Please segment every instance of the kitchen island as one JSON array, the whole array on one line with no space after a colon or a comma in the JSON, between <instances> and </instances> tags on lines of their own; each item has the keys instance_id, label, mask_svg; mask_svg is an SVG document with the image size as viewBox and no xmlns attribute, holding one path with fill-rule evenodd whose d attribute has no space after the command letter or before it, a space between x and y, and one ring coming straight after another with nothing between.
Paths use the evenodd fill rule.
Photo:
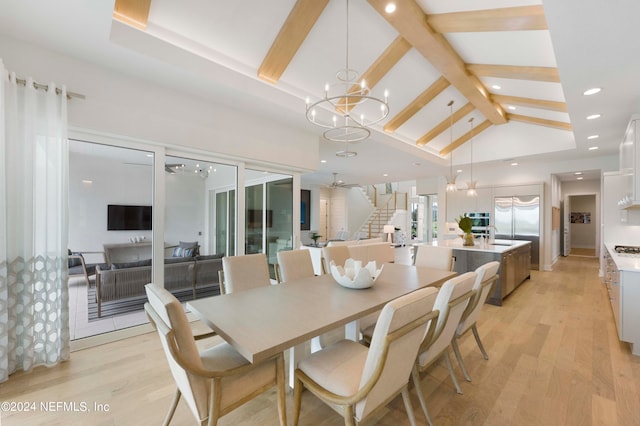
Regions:
<instances>
[{"instance_id":1,"label":"kitchen island","mask_svg":"<svg viewBox=\"0 0 640 426\"><path fill-rule=\"evenodd\" d=\"M489 297L487 303L500 306L505 298L523 282L530 277L531 253L531 242L519 240L497 240L485 243L477 240L475 246L463 246L461 238L437 241L432 244L452 248L455 259L455 265L454 270L459 273L473 271L478 267L490 261L499 261L501 265L498 272L499 276ZM414 249L419 250L420 245L416 245Z\"/></svg>"}]
</instances>

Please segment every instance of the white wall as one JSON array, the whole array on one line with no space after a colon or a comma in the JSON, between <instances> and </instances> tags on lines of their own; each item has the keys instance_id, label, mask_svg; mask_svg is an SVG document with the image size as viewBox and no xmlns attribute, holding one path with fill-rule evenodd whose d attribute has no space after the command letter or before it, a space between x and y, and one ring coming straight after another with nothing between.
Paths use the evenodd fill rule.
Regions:
<instances>
[{"instance_id":1,"label":"white wall","mask_svg":"<svg viewBox=\"0 0 640 426\"><path fill-rule=\"evenodd\" d=\"M571 248L581 248L596 249L596 234L597 224L596 220L598 216L596 206L595 194L593 195L577 195L571 196L571 203L570 201L571 210L570 214L575 212L588 213L590 216L588 223L570 223L571 230L570 234L571 238Z\"/></svg>"},{"instance_id":2,"label":"white wall","mask_svg":"<svg viewBox=\"0 0 640 426\"><path fill-rule=\"evenodd\" d=\"M46 83L51 81L66 85L68 89L86 96L84 100L74 99L69 102L68 119L70 126L176 146L186 147L237 158L244 158L305 172L315 170L319 161L318 137L310 133L254 115L247 111L240 111L172 90L165 87L109 70L83 60L62 55L10 38L0 36L0 53L6 68L21 77L31 76L37 81Z\"/></svg>"},{"instance_id":3,"label":"white wall","mask_svg":"<svg viewBox=\"0 0 640 426\"><path fill-rule=\"evenodd\" d=\"M346 198L348 215L347 228L351 236L362 229L361 228L375 210L373 205L364 194L360 188L351 188L346 191Z\"/></svg>"}]
</instances>

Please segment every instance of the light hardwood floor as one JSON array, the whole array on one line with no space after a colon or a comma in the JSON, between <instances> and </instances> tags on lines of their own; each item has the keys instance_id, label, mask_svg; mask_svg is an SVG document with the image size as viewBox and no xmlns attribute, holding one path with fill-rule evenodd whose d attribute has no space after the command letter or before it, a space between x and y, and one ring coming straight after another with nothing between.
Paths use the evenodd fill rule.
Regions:
<instances>
[{"instance_id":1,"label":"light hardwood floor","mask_svg":"<svg viewBox=\"0 0 640 426\"><path fill-rule=\"evenodd\" d=\"M640 357L631 356L629 346L618 341L606 290L597 276L598 259L567 257L557 262L553 272L533 273L532 280L526 282L499 307L486 305L478 328L490 357L488 361L483 360L470 334L464 337L460 346L473 382L464 382L460 370L455 368L465 394L457 395L444 365L436 365L422 381L431 415L437 425L640 425ZM1 413L0 425L159 425L164 417L175 387L156 334L149 334L73 353L71 361L52 368L38 368L29 374L17 373L0 386L0 401L36 402L35 412ZM220 420L221 425L278 425L274 389ZM342 418L307 392L303 398L301 425L342 425ZM376 418L378 425L395 426L408 424L401 398L396 398ZM65 412L58 406L58 412L43 412L40 402L57 402L86 403L91 412ZM196 424L182 401L174 418L174 425ZM419 424L425 423L415 393L411 390L414 408ZM94 412L94 403L109 405L109 412ZM290 423L292 403L290 395L287 400Z\"/></svg>"}]
</instances>

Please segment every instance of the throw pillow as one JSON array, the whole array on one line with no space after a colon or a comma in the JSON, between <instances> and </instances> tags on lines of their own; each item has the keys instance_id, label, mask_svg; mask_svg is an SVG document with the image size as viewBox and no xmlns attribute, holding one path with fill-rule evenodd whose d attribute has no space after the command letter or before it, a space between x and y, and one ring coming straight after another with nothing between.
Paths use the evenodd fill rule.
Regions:
<instances>
[{"instance_id":1,"label":"throw pillow","mask_svg":"<svg viewBox=\"0 0 640 426\"><path fill-rule=\"evenodd\" d=\"M195 248L194 248L175 247L177 248L174 248L172 256L175 257L190 257L194 256Z\"/></svg>"}]
</instances>

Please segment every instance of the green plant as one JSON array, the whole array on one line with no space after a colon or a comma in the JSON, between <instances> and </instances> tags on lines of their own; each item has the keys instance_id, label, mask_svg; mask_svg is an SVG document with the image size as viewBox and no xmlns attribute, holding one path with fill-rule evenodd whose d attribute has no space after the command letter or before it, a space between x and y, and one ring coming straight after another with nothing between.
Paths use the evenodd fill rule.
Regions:
<instances>
[{"instance_id":1,"label":"green plant","mask_svg":"<svg viewBox=\"0 0 640 426\"><path fill-rule=\"evenodd\" d=\"M322 237L322 236L315 232L313 232L310 237L314 242L314 244L317 244L317 240Z\"/></svg>"},{"instance_id":2,"label":"green plant","mask_svg":"<svg viewBox=\"0 0 640 426\"><path fill-rule=\"evenodd\" d=\"M471 233L472 227L472 220L464 214L464 216L461 215L456 221L457 222L460 229L466 234Z\"/></svg>"}]
</instances>

